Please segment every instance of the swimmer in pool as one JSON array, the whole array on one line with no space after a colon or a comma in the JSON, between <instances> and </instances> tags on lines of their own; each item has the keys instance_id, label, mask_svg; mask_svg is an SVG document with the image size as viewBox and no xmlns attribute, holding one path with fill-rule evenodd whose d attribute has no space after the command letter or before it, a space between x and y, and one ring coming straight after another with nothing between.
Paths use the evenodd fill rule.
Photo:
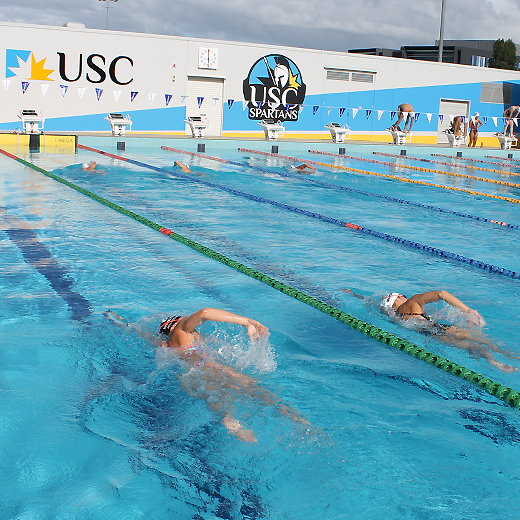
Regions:
<instances>
[{"instance_id":1,"label":"swimmer in pool","mask_svg":"<svg viewBox=\"0 0 520 520\"><path fill-rule=\"evenodd\" d=\"M84 163L81 165L81 169L84 170L91 171L96 169L97 163L93 161L92 161L88 163Z\"/></svg>"},{"instance_id":2,"label":"swimmer in pool","mask_svg":"<svg viewBox=\"0 0 520 520\"><path fill-rule=\"evenodd\" d=\"M183 173L192 173L191 169L186 165L182 163L179 161L175 160L174 162L174 166L178 166Z\"/></svg>"},{"instance_id":3,"label":"swimmer in pool","mask_svg":"<svg viewBox=\"0 0 520 520\"><path fill-rule=\"evenodd\" d=\"M416 294L409 298L399 293L389 293L381 299L381 306L384 311L400 320L407 321L412 319L417 326L419 332L434 336L439 340L465 350L475 357L481 356L494 366L506 372L513 372L519 370L512 366L502 363L495 359L489 350L500 353L512 359L519 359L508 352L499 348L486 338L472 333L468 330L456 326L437 323L430 318L423 309L423 305L441 300L458 309L464 313L470 327L474 325L481 328L485 325L485 321L477 311L469 307L447 291L441 290ZM341 289L345 292L359 298L364 299L363 295L355 294L349 289Z\"/></svg>"},{"instance_id":4,"label":"swimmer in pool","mask_svg":"<svg viewBox=\"0 0 520 520\"><path fill-rule=\"evenodd\" d=\"M314 173L318 170L316 168L307 163L303 163L303 164L296 166L291 166L291 169L294 170L298 171L298 173L305 173L307 174Z\"/></svg>"},{"instance_id":5,"label":"swimmer in pool","mask_svg":"<svg viewBox=\"0 0 520 520\"><path fill-rule=\"evenodd\" d=\"M222 415L222 423L228 432L245 442L257 442L254 431L243 426L235 417L233 411L233 401L214 398L219 394L223 395L228 389L234 389L246 394L253 398L258 398L269 405L273 405L283 414L300 423L309 424L294 408L284 403L273 393L260 387L257 381L248 375L235 371L230 367L212 359L200 339L197 327L206 321L213 321L237 324L244 326L251 341L269 336L269 329L257 321L216 308L204 308L187 316L173 316L162 320L159 331L167 339L160 341L161 347L174 349L181 359L197 370L195 373L189 372L180 378L182 386L189 394L205 399L212 410ZM103 314L121 327L131 326L113 311L107 311Z\"/></svg>"}]
</instances>

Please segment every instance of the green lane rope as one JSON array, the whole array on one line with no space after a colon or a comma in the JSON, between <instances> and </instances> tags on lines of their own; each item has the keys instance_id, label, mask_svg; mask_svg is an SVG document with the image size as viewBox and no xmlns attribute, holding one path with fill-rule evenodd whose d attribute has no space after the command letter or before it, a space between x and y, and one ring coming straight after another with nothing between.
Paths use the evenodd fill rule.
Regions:
<instances>
[{"instance_id":1,"label":"green lane rope","mask_svg":"<svg viewBox=\"0 0 520 520\"><path fill-rule=\"evenodd\" d=\"M198 243L102 197L1 149L1 153L32 169L41 173L89 197L94 200L159 232L239 272L257 280L322 312L360 332L384 344L395 348L455 376L460 377L501 400L510 406L520 410L520 392L499 383L459 364L442 357L378 327L372 325L318 299L304 293L271 277Z\"/></svg>"}]
</instances>

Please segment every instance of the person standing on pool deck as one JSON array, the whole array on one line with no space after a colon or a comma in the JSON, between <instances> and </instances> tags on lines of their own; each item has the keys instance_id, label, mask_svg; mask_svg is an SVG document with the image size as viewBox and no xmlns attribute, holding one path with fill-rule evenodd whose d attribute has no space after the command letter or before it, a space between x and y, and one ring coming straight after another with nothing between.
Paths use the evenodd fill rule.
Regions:
<instances>
[{"instance_id":1,"label":"person standing on pool deck","mask_svg":"<svg viewBox=\"0 0 520 520\"><path fill-rule=\"evenodd\" d=\"M475 112L474 118L471 118L469 123L470 129L468 147L475 147L477 143L478 133L478 128L484 124L479 118L479 113Z\"/></svg>"},{"instance_id":2,"label":"person standing on pool deck","mask_svg":"<svg viewBox=\"0 0 520 520\"><path fill-rule=\"evenodd\" d=\"M439 340L465 350L475 357L482 356L492 365L506 372L513 372L519 370L514 367L497 361L489 350L500 353L512 359L519 359L507 351L501 350L488 339L477 335L459 327L437 323L430 318L423 309L424 305L442 300L465 313L470 327L474 324L481 328L486 324L479 313L445 290L438 290L416 294L409 298L399 293L389 293L381 299L381 306L386 313L391 313L400 320L405 321L413 319L420 333L434 336ZM355 294L349 289L342 289L342 291L364 300L363 295Z\"/></svg>"},{"instance_id":3,"label":"person standing on pool deck","mask_svg":"<svg viewBox=\"0 0 520 520\"><path fill-rule=\"evenodd\" d=\"M397 113L398 119L396 123L389 128L392 130L401 132L399 125L402 120L406 115L406 118L403 132L406 133L411 131L415 118L415 114L412 106L408 103L404 103L399 105ZM408 130L407 131L407 126L410 122Z\"/></svg>"},{"instance_id":4,"label":"person standing on pool deck","mask_svg":"<svg viewBox=\"0 0 520 520\"><path fill-rule=\"evenodd\" d=\"M269 329L255 320L220 309L212 308L203 308L187 316L174 316L163 319L158 331L168 339L160 342L161 347L171 348L177 352L181 360L187 362L192 368L199 369L195 375L191 370L180 380L183 387L190 395L204 398L212 410L223 415L222 423L229 433L246 442L256 442L257 440L253 431L244 427L233 415L233 400L216 399L216 395L230 389L239 390L253 398L259 398L269 405L273 405L284 415L288 416L292 420L306 425L310 424L293 408L284 403L273 393L260 387L255 379L245 374L239 373L230 367L212 359L201 340L197 327L206 321L213 321L237 324L244 326L251 341L255 341L269 336ZM103 313L117 325L129 326L122 318L112 311Z\"/></svg>"},{"instance_id":5,"label":"person standing on pool deck","mask_svg":"<svg viewBox=\"0 0 520 520\"><path fill-rule=\"evenodd\" d=\"M505 120L504 136L508 137L507 129L510 128L509 137L513 137L514 131L514 118L519 116L520 112L520 106L511 106L505 110L503 116Z\"/></svg>"}]
</instances>

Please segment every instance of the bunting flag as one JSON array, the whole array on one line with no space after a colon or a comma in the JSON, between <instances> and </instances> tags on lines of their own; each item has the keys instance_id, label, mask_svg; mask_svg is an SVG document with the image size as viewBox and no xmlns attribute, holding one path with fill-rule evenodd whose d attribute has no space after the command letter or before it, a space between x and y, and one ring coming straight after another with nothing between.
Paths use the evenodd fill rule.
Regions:
<instances>
[{"instance_id":1,"label":"bunting flag","mask_svg":"<svg viewBox=\"0 0 520 520\"><path fill-rule=\"evenodd\" d=\"M417 121L420 115L420 113L416 112L414 116L414 122L418 122Z\"/></svg>"},{"instance_id":2,"label":"bunting flag","mask_svg":"<svg viewBox=\"0 0 520 520\"><path fill-rule=\"evenodd\" d=\"M426 116L428 120L428 123L431 123L432 115L432 113L426 113Z\"/></svg>"},{"instance_id":3,"label":"bunting flag","mask_svg":"<svg viewBox=\"0 0 520 520\"><path fill-rule=\"evenodd\" d=\"M352 116L354 120L357 114L359 109L355 108L353 108L352 111Z\"/></svg>"},{"instance_id":4,"label":"bunting flag","mask_svg":"<svg viewBox=\"0 0 520 520\"><path fill-rule=\"evenodd\" d=\"M395 111L391 111L390 114L390 119L392 120L395 116L397 112Z\"/></svg>"},{"instance_id":5,"label":"bunting flag","mask_svg":"<svg viewBox=\"0 0 520 520\"><path fill-rule=\"evenodd\" d=\"M313 114L314 116L317 112L319 108L319 106L313 106Z\"/></svg>"},{"instance_id":6,"label":"bunting flag","mask_svg":"<svg viewBox=\"0 0 520 520\"><path fill-rule=\"evenodd\" d=\"M513 118L514 124L514 125L518 126L518 118Z\"/></svg>"},{"instance_id":7,"label":"bunting flag","mask_svg":"<svg viewBox=\"0 0 520 520\"><path fill-rule=\"evenodd\" d=\"M24 95L27 90L30 83L28 82L21 81L23 82L21 82L22 90L22 91Z\"/></svg>"},{"instance_id":8,"label":"bunting flag","mask_svg":"<svg viewBox=\"0 0 520 520\"><path fill-rule=\"evenodd\" d=\"M166 106L168 106L172 98L172 95L170 94L165 94L165 100Z\"/></svg>"},{"instance_id":9,"label":"bunting flag","mask_svg":"<svg viewBox=\"0 0 520 520\"><path fill-rule=\"evenodd\" d=\"M487 124L487 118L488 120L487 116L483 116L483 123L486 124Z\"/></svg>"},{"instance_id":10,"label":"bunting flag","mask_svg":"<svg viewBox=\"0 0 520 520\"><path fill-rule=\"evenodd\" d=\"M217 103L219 100L219 98L217 97L215 98L214 96L213 101L213 106L216 107Z\"/></svg>"},{"instance_id":11,"label":"bunting flag","mask_svg":"<svg viewBox=\"0 0 520 520\"><path fill-rule=\"evenodd\" d=\"M442 125L443 121L443 114L439 114L438 117L439 117L439 121Z\"/></svg>"},{"instance_id":12,"label":"bunting flag","mask_svg":"<svg viewBox=\"0 0 520 520\"><path fill-rule=\"evenodd\" d=\"M339 111L339 116L342 117L346 109L347 108L340 108Z\"/></svg>"},{"instance_id":13,"label":"bunting flag","mask_svg":"<svg viewBox=\"0 0 520 520\"><path fill-rule=\"evenodd\" d=\"M185 104L185 101L188 96L184 95L181 95L181 103L184 104Z\"/></svg>"},{"instance_id":14,"label":"bunting flag","mask_svg":"<svg viewBox=\"0 0 520 520\"><path fill-rule=\"evenodd\" d=\"M492 119L494 123L495 127L497 127L497 123L498 119L497 117L492 117Z\"/></svg>"},{"instance_id":15,"label":"bunting flag","mask_svg":"<svg viewBox=\"0 0 520 520\"><path fill-rule=\"evenodd\" d=\"M99 102L101 96L103 92L103 89L97 88L95 88L96 97Z\"/></svg>"},{"instance_id":16,"label":"bunting flag","mask_svg":"<svg viewBox=\"0 0 520 520\"><path fill-rule=\"evenodd\" d=\"M503 117L504 118L500 118L502 119L502 124L504 124L505 126L507 119Z\"/></svg>"},{"instance_id":17,"label":"bunting flag","mask_svg":"<svg viewBox=\"0 0 520 520\"><path fill-rule=\"evenodd\" d=\"M152 105L154 100L156 96L156 93L149 93L148 96L149 100L149 104ZM200 104L199 107L200 109Z\"/></svg>"},{"instance_id":18,"label":"bunting flag","mask_svg":"<svg viewBox=\"0 0 520 520\"><path fill-rule=\"evenodd\" d=\"M301 113L303 111L304 107L303 103L302 105L299 106L299 113Z\"/></svg>"},{"instance_id":19,"label":"bunting flag","mask_svg":"<svg viewBox=\"0 0 520 520\"><path fill-rule=\"evenodd\" d=\"M229 110L232 106L234 102L234 100L230 99L229 98L227 102L228 104L228 105Z\"/></svg>"},{"instance_id":20,"label":"bunting flag","mask_svg":"<svg viewBox=\"0 0 520 520\"><path fill-rule=\"evenodd\" d=\"M200 109L204 99L204 97L199 96L198 98L197 96L197 100L198 108Z\"/></svg>"},{"instance_id":21,"label":"bunting flag","mask_svg":"<svg viewBox=\"0 0 520 520\"><path fill-rule=\"evenodd\" d=\"M60 85L61 93L62 93L62 97L65 97L66 93L67 93L68 87L67 85Z\"/></svg>"},{"instance_id":22,"label":"bunting flag","mask_svg":"<svg viewBox=\"0 0 520 520\"><path fill-rule=\"evenodd\" d=\"M49 84L42 83L41 86L42 91L42 95L45 96L47 92L49 85Z\"/></svg>"},{"instance_id":23,"label":"bunting flag","mask_svg":"<svg viewBox=\"0 0 520 520\"><path fill-rule=\"evenodd\" d=\"M384 110L380 110L376 111L378 112L378 121L380 120L384 112Z\"/></svg>"},{"instance_id":24,"label":"bunting flag","mask_svg":"<svg viewBox=\"0 0 520 520\"><path fill-rule=\"evenodd\" d=\"M467 120L466 116L461 116L461 120L464 125L466 122L466 118Z\"/></svg>"},{"instance_id":25,"label":"bunting flag","mask_svg":"<svg viewBox=\"0 0 520 520\"><path fill-rule=\"evenodd\" d=\"M372 112L372 111L373 110L369 109L364 110L366 111L366 118L368 119L370 116Z\"/></svg>"},{"instance_id":26,"label":"bunting flag","mask_svg":"<svg viewBox=\"0 0 520 520\"><path fill-rule=\"evenodd\" d=\"M133 102L133 101L138 94L139 93L135 91L131 91L130 94L130 101Z\"/></svg>"},{"instance_id":27,"label":"bunting flag","mask_svg":"<svg viewBox=\"0 0 520 520\"><path fill-rule=\"evenodd\" d=\"M3 80L1 81L3 81L4 89L7 91L10 85L11 81L12 80L5 79Z\"/></svg>"},{"instance_id":28,"label":"bunting flag","mask_svg":"<svg viewBox=\"0 0 520 520\"><path fill-rule=\"evenodd\" d=\"M291 105L290 104L286 104L285 107L285 111L288 112L290 108Z\"/></svg>"},{"instance_id":29,"label":"bunting flag","mask_svg":"<svg viewBox=\"0 0 520 520\"><path fill-rule=\"evenodd\" d=\"M328 115L330 115L331 109L333 107L328 107Z\"/></svg>"},{"instance_id":30,"label":"bunting flag","mask_svg":"<svg viewBox=\"0 0 520 520\"><path fill-rule=\"evenodd\" d=\"M260 109L262 108L263 104L263 102L261 101L257 101L257 108Z\"/></svg>"},{"instance_id":31,"label":"bunting flag","mask_svg":"<svg viewBox=\"0 0 520 520\"><path fill-rule=\"evenodd\" d=\"M86 87L78 87L78 94L80 99L82 99L83 96L86 90Z\"/></svg>"},{"instance_id":32,"label":"bunting flag","mask_svg":"<svg viewBox=\"0 0 520 520\"><path fill-rule=\"evenodd\" d=\"M453 119L454 119L453 115L449 115L450 123L453 123Z\"/></svg>"},{"instance_id":33,"label":"bunting flag","mask_svg":"<svg viewBox=\"0 0 520 520\"><path fill-rule=\"evenodd\" d=\"M121 92L119 89L118 91L114 91L114 95L116 103L117 103L120 97L121 93Z\"/></svg>"},{"instance_id":34,"label":"bunting flag","mask_svg":"<svg viewBox=\"0 0 520 520\"><path fill-rule=\"evenodd\" d=\"M248 105L248 101L244 101L246 100L242 101L242 110L244 111Z\"/></svg>"}]
</instances>

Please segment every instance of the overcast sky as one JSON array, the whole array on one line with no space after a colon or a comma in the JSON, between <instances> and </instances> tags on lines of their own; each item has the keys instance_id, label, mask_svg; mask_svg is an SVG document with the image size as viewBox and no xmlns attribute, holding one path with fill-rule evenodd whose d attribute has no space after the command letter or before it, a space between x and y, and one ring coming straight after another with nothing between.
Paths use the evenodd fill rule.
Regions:
<instances>
[{"instance_id":1,"label":"overcast sky","mask_svg":"<svg viewBox=\"0 0 520 520\"><path fill-rule=\"evenodd\" d=\"M399 48L403 45L433 45L439 36L441 0L261 0L257 1L245 0L121 0L109 3L109 29L127 31L282 45L329 50L345 51L351 48L374 47ZM519 42L520 0L446 0L445 39L512 39L515 43ZM60 26L70 21L83 22L87 28L106 29L106 1L95 0L0 0L0 21Z\"/></svg>"}]
</instances>

